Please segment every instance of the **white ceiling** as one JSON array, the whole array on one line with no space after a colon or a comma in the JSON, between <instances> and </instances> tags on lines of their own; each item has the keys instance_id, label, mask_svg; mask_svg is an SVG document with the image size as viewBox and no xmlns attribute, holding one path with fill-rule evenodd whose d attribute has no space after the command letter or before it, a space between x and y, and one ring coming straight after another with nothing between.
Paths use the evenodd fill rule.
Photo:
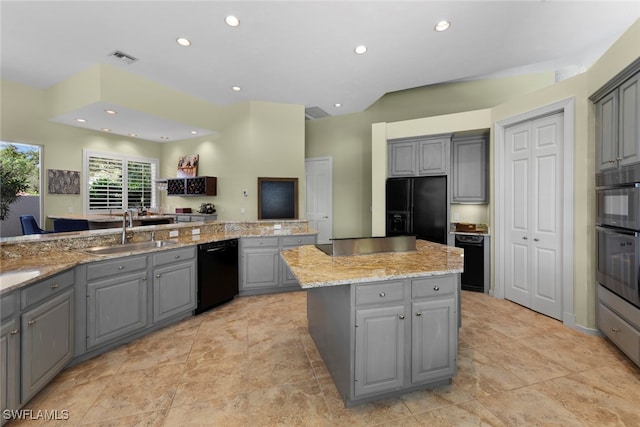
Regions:
<instances>
[{"instance_id":1,"label":"white ceiling","mask_svg":"<svg viewBox=\"0 0 640 427\"><path fill-rule=\"evenodd\" d=\"M297 104L320 108L332 116L363 111L385 93L455 80L553 70L560 75L570 75L586 70L640 15L640 1L409 1L10 1L2 0L0 5L1 25L1 78L43 89L66 79L98 63L109 64L177 90L220 105L252 100ZM117 49L139 59L131 65L123 64L108 56ZM441 34L432 29L442 18L451 21L451 28ZM239 27L231 28L223 20L231 13L242 21ZM188 37L193 45L186 48L175 43L177 37ZM352 50L362 43L369 48L365 55L356 55ZM231 86L243 88L235 93Z\"/></svg>"}]
</instances>

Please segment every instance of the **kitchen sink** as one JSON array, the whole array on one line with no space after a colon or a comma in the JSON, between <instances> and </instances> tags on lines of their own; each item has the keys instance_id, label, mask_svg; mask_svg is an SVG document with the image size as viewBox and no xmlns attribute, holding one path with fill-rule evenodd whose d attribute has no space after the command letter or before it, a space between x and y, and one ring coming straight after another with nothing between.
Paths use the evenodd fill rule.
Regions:
<instances>
[{"instance_id":1,"label":"kitchen sink","mask_svg":"<svg viewBox=\"0 0 640 427\"><path fill-rule=\"evenodd\" d=\"M178 244L178 241L164 240L157 241L153 241L134 243L130 243L119 245L96 247L88 248L84 250L85 252L98 255L107 254L112 254L129 252L143 250L167 247Z\"/></svg>"}]
</instances>

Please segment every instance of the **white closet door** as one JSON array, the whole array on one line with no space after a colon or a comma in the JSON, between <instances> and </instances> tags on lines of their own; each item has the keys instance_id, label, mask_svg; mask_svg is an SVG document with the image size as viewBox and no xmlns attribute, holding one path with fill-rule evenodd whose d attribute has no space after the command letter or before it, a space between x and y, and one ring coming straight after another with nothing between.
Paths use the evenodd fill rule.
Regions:
<instances>
[{"instance_id":1,"label":"white closet door","mask_svg":"<svg viewBox=\"0 0 640 427\"><path fill-rule=\"evenodd\" d=\"M305 160L306 176L306 186L305 190L306 198L306 219L308 219L310 228L318 231L317 240L318 243L330 243L332 236L332 159L328 157L324 158L309 158Z\"/></svg>"},{"instance_id":2,"label":"white closet door","mask_svg":"<svg viewBox=\"0 0 640 427\"><path fill-rule=\"evenodd\" d=\"M505 266L505 298L557 319L562 319L562 267L562 157L563 113L553 115L515 125L505 130L506 189L505 194L508 216L506 223L509 262Z\"/></svg>"}]
</instances>

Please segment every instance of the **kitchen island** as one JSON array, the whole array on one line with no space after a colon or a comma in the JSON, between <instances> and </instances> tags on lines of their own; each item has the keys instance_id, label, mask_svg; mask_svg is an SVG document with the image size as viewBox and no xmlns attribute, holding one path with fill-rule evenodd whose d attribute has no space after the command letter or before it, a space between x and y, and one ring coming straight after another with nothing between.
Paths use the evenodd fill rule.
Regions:
<instances>
[{"instance_id":1,"label":"kitchen island","mask_svg":"<svg viewBox=\"0 0 640 427\"><path fill-rule=\"evenodd\" d=\"M346 256L329 256L314 246L307 245L281 252L283 258L307 294L307 314L310 333L347 407L412 391L449 383L457 371L457 344L459 320L460 274L463 270L463 250L435 243L417 240L415 251Z\"/></svg>"}]
</instances>

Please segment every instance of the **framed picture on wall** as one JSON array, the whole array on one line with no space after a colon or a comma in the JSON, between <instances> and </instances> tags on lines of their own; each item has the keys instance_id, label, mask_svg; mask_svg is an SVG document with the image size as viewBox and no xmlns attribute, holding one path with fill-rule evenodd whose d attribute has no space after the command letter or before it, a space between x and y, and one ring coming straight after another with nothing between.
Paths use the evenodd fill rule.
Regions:
<instances>
[{"instance_id":1,"label":"framed picture on wall","mask_svg":"<svg viewBox=\"0 0 640 427\"><path fill-rule=\"evenodd\" d=\"M191 155L179 157L176 178L186 178L193 177L197 176L197 171L199 158L199 154L193 154Z\"/></svg>"},{"instance_id":2,"label":"framed picture on wall","mask_svg":"<svg viewBox=\"0 0 640 427\"><path fill-rule=\"evenodd\" d=\"M258 177L258 219L298 219L298 178L278 178Z\"/></svg>"}]
</instances>

